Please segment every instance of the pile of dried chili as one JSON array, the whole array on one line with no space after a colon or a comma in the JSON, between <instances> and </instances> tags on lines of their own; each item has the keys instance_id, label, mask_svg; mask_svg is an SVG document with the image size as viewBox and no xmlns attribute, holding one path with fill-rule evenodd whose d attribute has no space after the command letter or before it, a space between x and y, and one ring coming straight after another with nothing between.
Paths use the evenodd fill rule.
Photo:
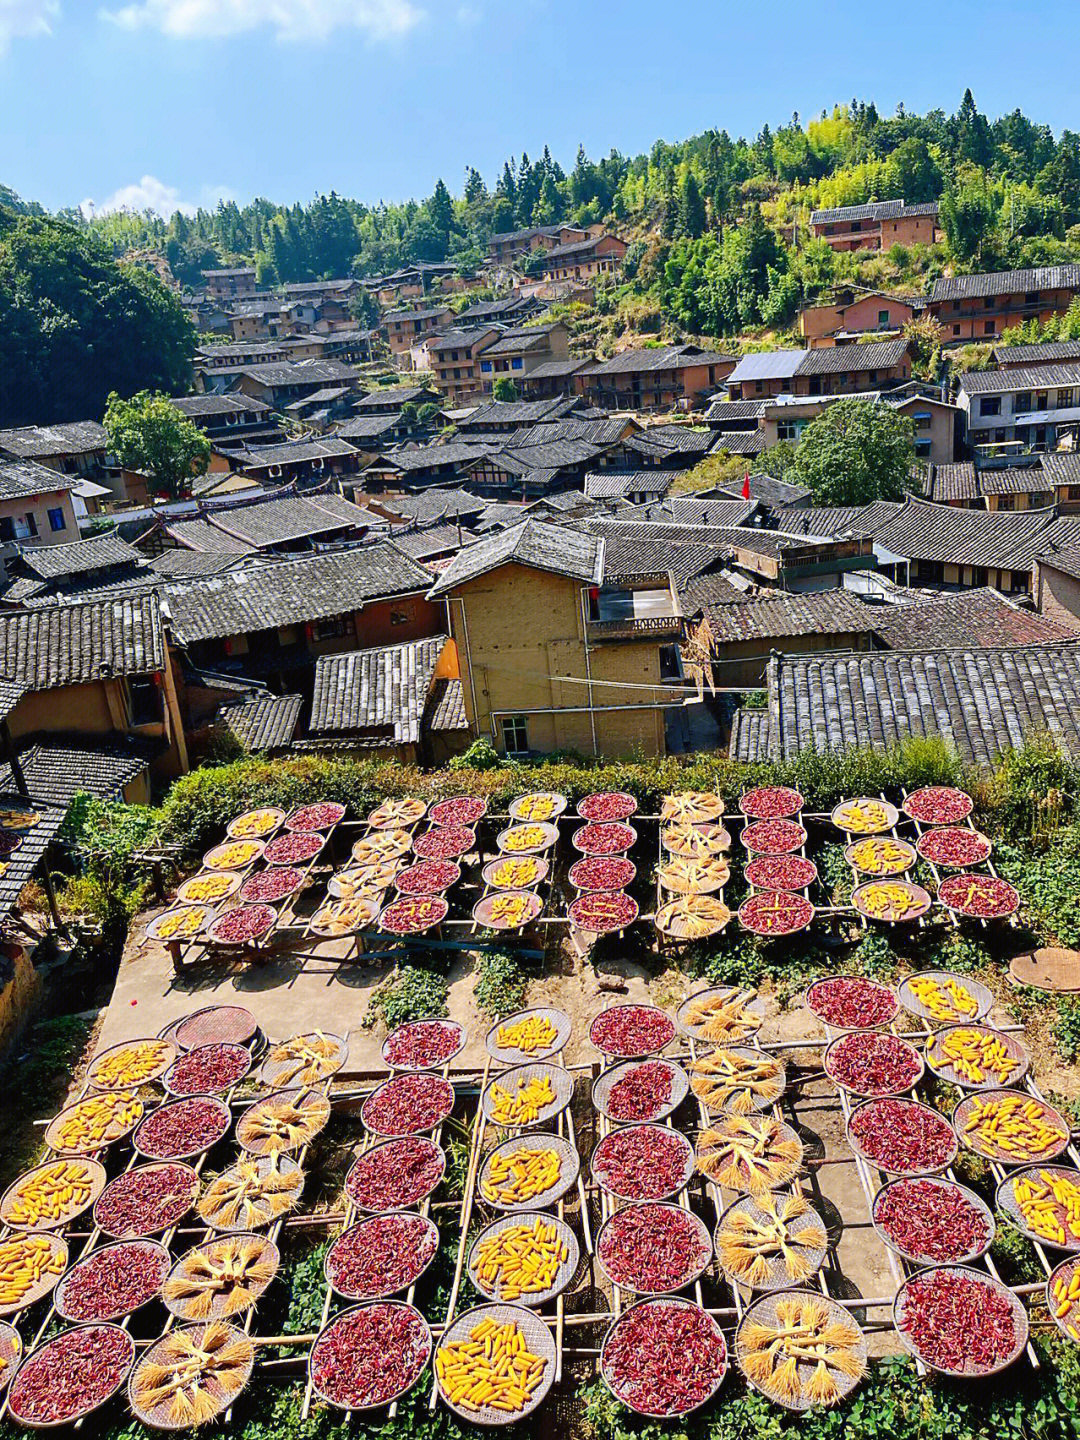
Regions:
<instances>
[{"instance_id":1,"label":"pile of dried chili","mask_svg":"<svg viewBox=\"0 0 1080 1440\"><path fill-rule=\"evenodd\" d=\"M360 1114L364 1125L375 1133L391 1137L416 1134L433 1129L450 1114L454 1104L454 1091L452 1085L441 1077L423 1074L405 1074L396 1077L382 1086L365 1101Z\"/></svg>"},{"instance_id":2,"label":"pile of dried chili","mask_svg":"<svg viewBox=\"0 0 1080 1440\"><path fill-rule=\"evenodd\" d=\"M336 802L318 802L308 805L294 812L285 823L289 831L321 831L328 830L338 823L344 816L347 807Z\"/></svg>"},{"instance_id":3,"label":"pile of dried chili","mask_svg":"<svg viewBox=\"0 0 1080 1440\"><path fill-rule=\"evenodd\" d=\"M922 1064L917 1051L909 1042L891 1034L868 1031L854 1031L841 1037L828 1048L825 1065L828 1074L835 1083L858 1095L873 1098L898 1095L912 1088L922 1074Z\"/></svg>"},{"instance_id":4,"label":"pile of dried chili","mask_svg":"<svg viewBox=\"0 0 1080 1440\"><path fill-rule=\"evenodd\" d=\"M9 1410L16 1420L38 1425L53 1425L74 1420L101 1404L120 1388L136 1355L134 1341L126 1332L112 1325L89 1325L62 1332L28 1357L15 1376L8 1398Z\"/></svg>"},{"instance_id":5,"label":"pile of dried chili","mask_svg":"<svg viewBox=\"0 0 1080 1440\"><path fill-rule=\"evenodd\" d=\"M932 1368L956 1375L984 1374L1010 1362L1022 1344L1011 1299L991 1277L947 1267L913 1277L902 1290L897 1326L923 1361Z\"/></svg>"},{"instance_id":6,"label":"pile of dried chili","mask_svg":"<svg viewBox=\"0 0 1080 1440\"><path fill-rule=\"evenodd\" d=\"M94 1209L95 1222L107 1236L118 1238L136 1238L156 1233L177 1223L190 1209L198 1190L198 1178L188 1166L179 1163L135 1167L114 1179L99 1198Z\"/></svg>"},{"instance_id":7,"label":"pile of dried chili","mask_svg":"<svg viewBox=\"0 0 1080 1440\"><path fill-rule=\"evenodd\" d=\"M916 1263L955 1263L978 1254L991 1241L994 1226L984 1211L973 1203L961 1186L947 1181L917 1179L896 1181L877 1194L874 1209L874 1220L897 1249Z\"/></svg>"},{"instance_id":8,"label":"pile of dried chili","mask_svg":"<svg viewBox=\"0 0 1080 1440\"><path fill-rule=\"evenodd\" d=\"M332 1245L326 1256L326 1272L331 1285L339 1294L352 1299L382 1298L409 1287L424 1271L437 1249L437 1234L428 1219L404 1211L365 1219L344 1232Z\"/></svg>"},{"instance_id":9,"label":"pile of dried chili","mask_svg":"<svg viewBox=\"0 0 1080 1440\"><path fill-rule=\"evenodd\" d=\"M199 1047L182 1056L173 1064L165 1079L170 1093L183 1096L211 1094L227 1090L247 1074L251 1064L251 1053L246 1047L233 1044L213 1044Z\"/></svg>"},{"instance_id":10,"label":"pile of dried chili","mask_svg":"<svg viewBox=\"0 0 1080 1440\"><path fill-rule=\"evenodd\" d=\"M775 855L791 853L798 850L806 843L807 831L796 822L788 819L767 819L745 826L742 833L742 843L748 851L761 855Z\"/></svg>"},{"instance_id":11,"label":"pile of dried chili","mask_svg":"<svg viewBox=\"0 0 1080 1440\"><path fill-rule=\"evenodd\" d=\"M669 1064L659 1060L652 1060L627 1068L609 1089L604 1110L609 1118L619 1123L647 1122L658 1118L670 1101L674 1085L674 1074Z\"/></svg>"},{"instance_id":12,"label":"pile of dried chili","mask_svg":"<svg viewBox=\"0 0 1080 1440\"><path fill-rule=\"evenodd\" d=\"M391 1033L383 1044L383 1058L393 1069L426 1069L440 1065L457 1053L461 1044L461 1031L458 1024L435 1019L407 1023Z\"/></svg>"},{"instance_id":13,"label":"pile of dried chili","mask_svg":"<svg viewBox=\"0 0 1080 1440\"><path fill-rule=\"evenodd\" d=\"M411 1136L374 1147L357 1158L346 1179L346 1191L356 1205L368 1211L381 1211L418 1204L432 1192L441 1179L445 1168L445 1158L440 1147L426 1137Z\"/></svg>"},{"instance_id":14,"label":"pile of dried chili","mask_svg":"<svg viewBox=\"0 0 1080 1440\"><path fill-rule=\"evenodd\" d=\"M919 1174L943 1169L955 1156L957 1145L955 1133L950 1123L935 1111L913 1101L886 1098L867 1102L854 1112L849 1123L850 1136L865 1157L885 1171L896 1174Z\"/></svg>"},{"instance_id":15,"label":"pile of dried chili","mask_svg":"<svg viewBox=\"0 0 1080 1440\"><path fill-rule=\"evenodd\" d=\"M295 866L310 860L319 853L326 841L322 834L311 831L294 830L290 833L281 835L269 842L264 851L263 857L268 865L280 865Z\"/></svg>"},{"instance_id":16,"label":"pile of dried chili","mask_svg":"<svg viewBox=\"0 0 1080 1440\"><path fill-rule=\"evenodd\" d=\"M368 1408L386 1404L414 1384L429 1359L431 1336L418 1311L400 1304L374 1303L351 1309L330 1323L320 1334L313 1347L310 1360L312 1381L317 1392L331 1403L346 1408Z\"/></svg>"},{"instance_id":17,"label":"pile of dried chili","mask_svg":"<svg viewBox=\"0 0 1080 1440\"><path fill-rule=\"evenodd\" d=\"M106 1321L130 1314L158 1294L170 1268L171 1258L159 1245L138 1241L129 1241L95 1251L77 1263L63 1280L62 1303L56 1307L65 1319L76 1322Z\"/></svg>"},{"instance_id":18,"label":"pile of dried chili","mask_svg":"<svg viewBox=\"0 0 1080 1440\"><path fill-rule=\"evenodd\" d=\"M600 1013L592 1022L589 1033L590 1042L598 1049L606 1054L628 1058L660 1051L674 1038L676 1031L675 1022L665 1012L655 1007L631 1004L615 1006Z\"/></svg>"},{"instance_id":19,"label":"pile of dried chili","mask_svg":"<svg viewBox=\"0 0 1080 1440\"><path fill-rule=\"evenodd\" d=\"M687 1139L676 1131L657 1126L644 1125L616 1131L605 1137L597 1146L592 1156L592 1171L598 1182L620 1198L639 1201L663 1199L677 1192L688 1180L692 1167L693 1150Z\"/></svg>"},{"instance_id":20,"label":"pile of dried chili","mask_svg":"<svg viewBox=\"0 0 1080 1440\"><path fill-rule=\"evenodd\" d=\"M223 1137L232 1122L227 1109L219 1102L196 1096L165 1105L154 1111L142 1121L136 1133L135 1142L140 1153L153 1159L168 1160L181 1159L207 1149Z\"/></svg>"},{"instance_id":21,"label":"pile of dried chili","mask_svg":"<svg viewBox=\"0 0 1080 1440\"><path fill-rule=\"evenodd\" d=\"M602 1364L604 1378L616 1397L635 1410L646 1415L665 1416L685 1414L704 1403L716 1391L727 1369L727 1349L717 1322L700 1307L652 1299L635 1305L611 1328L604 1346Z\"/></svg>"},{"instance_id":22,"label":"pile of dried chili","mask_svg":"<svg viewBox=\"0 0 1080 1440\"><path fill-rule=\"evenodd\" d=\"M599 1244L598 1254L606 1273L613 1283L643 1293L656 1293L680 1289L700 1274L711 1258L713 1249L706 1236L689 1212L678 1206L653 1203L628 1206L616 1212L604 1228Z\"/></svg>"},{"instance_id":23,"label":"pile of dried chili","mask_svg":"<svg viewBox=\"0 0 1080 1440\"><path fill-rule=\"evenodd\" d=\"M836 976L821 980L812 985L807 992L806 1001L812 1013L825 1023L839 1029L872 1029L889 1024L897 1017L900 1003L893 991L885 986L861 977Z\"/></svg>"}]
</instances>

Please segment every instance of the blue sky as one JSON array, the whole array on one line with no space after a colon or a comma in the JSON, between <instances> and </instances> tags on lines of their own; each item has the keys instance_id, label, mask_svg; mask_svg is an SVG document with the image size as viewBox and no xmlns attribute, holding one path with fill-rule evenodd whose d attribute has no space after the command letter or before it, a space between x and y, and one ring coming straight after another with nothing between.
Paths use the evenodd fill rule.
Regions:
<instances>
[{"instance_id":1,"label":"blue sky","mask_svg":"<svg viewBox=\"0 0 1080 1440\"><path fill-rule=\"evenodd\" d=\"M440 175L458 193L465 164L475 164L490 182L505 155L539 152L546 141L562 164L571 165L580 140L594 157L614 147L633 155L660 137L675 140L713 125L746 134L858 95L889 114L900 100L910 109L955 108L967 84L991 116L1018 106L1055 129L1080 127L1071 68L1054 60L1073 52L1080 27L1075 2L1047 0L1022 12L1022 43L1001 45L995 37L1018 32L1016 4L908 1L901 7L848 0L740 5L688 0L670 7L655 0L351 0L0 0L0 182L48 206L148 204L163 210L261 194L286 203L332 189L370 202L425 196Z\"/></svg>"}]
</instances>

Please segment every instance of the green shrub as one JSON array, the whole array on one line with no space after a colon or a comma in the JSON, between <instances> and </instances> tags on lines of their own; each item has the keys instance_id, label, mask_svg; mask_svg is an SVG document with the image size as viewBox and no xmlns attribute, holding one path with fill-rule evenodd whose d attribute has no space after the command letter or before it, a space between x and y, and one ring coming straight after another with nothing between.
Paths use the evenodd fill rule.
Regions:
<instances>
[{"instance_id":1,"label":"green shrub","mask_svg":"<svg viewBox=\"0 0 1080 1440\"><path fill-rule=\"evenodd\" d=\"M482 1014L495 1021L524 1007L527 982L518 962L512 955L502 952L481 952L477 964L477 978L474 991L474 998Z\"/></svg>"},{"instance_id":2,"label":"green shrub","mask_svg":"<svg viewBox=\"0 0 1080 1440\"><path fill-rule=\"evenodd\" d=\"M1064 1060L1071 1063L1080 1058L1080 1000L1074 998L1064 997L1058 1000L1058 1017L1053 1027L1053 1033L1059 1052Z\"/></svg>"},{"instance_id":3,"label":"green shrub","mask_svg":"<svg viewBox=\"0 0 1080 1440\"><path fill-rule=\"evenodd\" d=\"M432 971L406 964L394 970L372 994L364 1023L369 1029L381 1020L388 1031L408 1022L428 1016L445 1016L447 1012L448 983L445 977Z\"/></svg>"}]
</instances>

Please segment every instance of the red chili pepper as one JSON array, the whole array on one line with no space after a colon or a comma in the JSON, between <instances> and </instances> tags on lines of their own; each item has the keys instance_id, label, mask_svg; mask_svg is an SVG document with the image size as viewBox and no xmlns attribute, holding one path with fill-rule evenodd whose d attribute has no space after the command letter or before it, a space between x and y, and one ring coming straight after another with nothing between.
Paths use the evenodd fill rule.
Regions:
<instances>
[{"instance_id":1,"label":"red chili pepper","mask_svg":"<svg viewBox=\"0 0 1080 1440\"><path fill-rule=\"evenodd\" d=\"M617 1212L604 1228L599 1247L599 1256L609 1277L615 1284L641 1292L653 1293L680 1289L700 1273L711 1257L711 1247L689 1213L677 1206L645 1204L627 1207Z\"/></svg>"},{"instance_id":2,"label":"red chili pepper","mask_svg":"<svg viewBox=\"0 0 1080 1440\"><path fill-rule=\"evenodd\" d=\"M139 1152L153 1159L168 1160L181 1159L208 1149L225 1135L231 1124L230 1112L221 1103L199 1097L192 1097L161 1106L141 1122L134 1136Z\"/></svg>"},{"instance_id":3,"label":"red chili pepper","mask_svg":"<svg viewBox=\"0 0 1080 1440\"><path fill-rule=\"evenodd\" d=\"M920 823L927 825L957 825L971 813L973 802L970 796L957 788L929 786L918 790L909 795L903 806L904 812Z\"/></svg>"},{"instance_id":4,"label":"red chili pepper","mask_svg":"<svg viewBox=\"0 0 1080 1440\"><path fill-rule=\"evenodd\" d=\"M586 891L572 902L568 912L571 922L579 928L599 934L613 933L630 925L636 920L639 910L636 900L619 890Z\"/></svg>"},{"instance_id":5,"label":"red chili pepper","mask_svg":"<svg viewBox=\"0 0 1080 1440\"><path fill-rule=\"evenodd\" d=\"M352 1299L382 1298L409 1287L423 1272L438 1247L436 1236L429 1221L417 1215L403 1212L372 1217L350 1228L334 1242L327 1254L326 1267L331 1284L339 1294Z\"/></svg>"},{"instance_id":6,"label":"red chili pepper","mask_svg":"<svg viewBox=\"0 0 1080 1440\"><path fill-rule=\"evenodd\" d=\"M199 1047L180 1057L173 1065L167 1075L167 1082L170 1093L177 1095L205 1095L227 1090L247 1074L251 1064L251 1053L243 1046L232 1044L214 1044Z\"/></svg>"},{"instance_id":7,"label":"red chili pepper","mask_svg":"<svg viewBox=\"0 0 1080 1440\"><path fill-rule=\"evenodd\" d=\"M874 1219L891 1241L908 1257L917 1263L956 1263L979 1252L992 1238L993 1226L984 1212L972 1203L960 1186L944 1181L900 1180L878 1193L874 1209Z\"/></svg>"},{"instance_id":8,"label":"red chili pepper","mask_svg":"<svg viewBox=\"0 0 1080 1440\"><path fill-rule=\"evenodd\" d=\"M625 821L635 814L638 808L636 799L627 792L600 792L585 797L577 804L577 813L590 822L603 823Z\"/></svg>"},{"instance_id":9,"label":"red chili pepper","mask_svg":"<svg viewBox=\"0 0 1080 1440\"><path fill-rule=\"evenodd\" d=\"M446 827L470 827L486 814L487 802L479 797L462 796L443 800L434 805L429 812L429 818L434 825Z\"/></svg>"},{"instance_id":10,"label":"red chili pepper","mask_svg":"<svg viewBox=\"0 0 1080 1440\"><path fill-rule=\"evenodd\" d=\"M653 1416L684 1414L707 1400L727 1371L726 1343L716 1321L700 1308L659 1300L642 1302L631 1309L613 1327L604 1346L604 1376L616 1396L634 1409Z\"/></svg>"},{"instance_id":11,"label":"red chili pepper","mask_svg":"<svg viewBox=\"0 0 1080 1440\"><path fill-rule=\"evenodd\" d=\"M673 1073L669 1065L655 1059L630 1068L610 1087L605 1108L609 1118L619 1123L634 1122L649 1122L657 1118L671 1099L674 1082Z\"/></svg>"},{"instance_id":12,"label":"red chili pepper","mask_svg":"<svg viewBox=\"0 0 1080 1440\"><path fill-rule=\"evenodd\" d=\"M452 860L428 860L400 872L394 881L398 890L401 894L419 895L440 894L458 881L461 875L461 867Z\"/></svg>"},{"instance_id":13,"label":"red chili pepper","mask_svg":"<svg viewBox=\"0 0 1080 1440\"><path fill-rule=\"evenodd\" d=\"M800 812L805 802L802 795L794 788L775 786L767 786L753 789L745 793L740 802L740 811L749 818L760 819L788 818Z\"/></svg>"},{"instance_id":14,"label":"red chili pepper","mask_svg":"<svg viewBox=\"0 0 1080 1440\"><path fill-rule=\"evenodd\" d=\"M789 819L768 819L745 826L742 833L742 843L747 850L760 855L778 855L796 851L806 843L807 833L802 826Z\"/></svg>"},{"instance_id":15,"label":"red chili pepper","mask_svg":"<svg viewBox=\"0 0 1080 1440\"><path fill-rule=\"evenodd\" d=\"M677 1192L688 1178L693 1151L688 1140L676 1131L656 1126L638 1126L612 1132L600 1142L593 1154L592 1169L595 1176L606 1188L619 1197L628 1200L661 1200Z\"/></svg>"},{"instance_id":16,"label":"red chili pepper","mask_svg":"<svg viewBox=\"0 0 1080 1440\"><path fill-rule=\"evenodd\" d=\"M461 1033L458 1025L437 1020L408 1023L395 1030L387 1039L383 1047L383 1055L387 1064L394 1068L423 1069L439 1065L456 1053L461 1044Z\"/></svg>"},{"instance_id":17,"label":"red chili pepper","mask_svg":"<svg viewBox=\"0 0 1080 1440\"><path fill-rule=\"evenodd\" d=\"M659 1051L674 1038L676 1031L675 1022L666 1013L656 1007L641 1005L619 1005L602 1012L592 1022L589 1033L590 1042L604 1053L618 1057L634 1057Z\"/></svg>"},{"instance_id":18,"label":"red chili pepper","mask_svg":"<svg viewBox=\"0 0 1080 1440\"><path fill-rule=\"evenodd\" d=\"M94 1218L105 1234L115 1238L134 1238L154 1234L176 1224L190 1209L199 1188L197 1176L187 1165L166 1164L158 1166L138 1166L119 1176L109 1184L95 1205Z\"/></svg>"},{"instance_id":19,"label":"red chili pepper","mask_svg":"<svg viewBox=\"0 0 1080 1440\"><path fill-rule=\"evenodd\" d=\"M441 1077L419 1074L405 1074L390 1080L364 1102L361 1113L362 1121L367 1128L377 1134L396 1137L433 1129L450 1114L454 1104L454 1091L452 1085Z\"/></svg>"},{"instance_id":20,"label":"red chili pepper","mask_svg":"<svg viewBox=\"0 0 1080 1440\"><path fill-rule=\"evenodd\" d=\"M268 843L264 851L263 858L268 865L297 865L312 859L322 849L326 842L326 837L320 833L309 831L294 830L293 832L281 835Z\"/></svg>"},{"instance_id":21,"label":"red chili pepper","mask_svg":"<svg viewBox=\"0 0 1080 1440\"><path fill-rule=\"evenodd\" d=\"M749 895L740 906L738 913L740 924L752 933L766 937L777 937L795 933L809 925L813 918L814 911L810 902L802 895L780 890L762 890Z\"/></svg>"},{"instance_id":22,"label":"red chili pepper","mask_svg":"<svg viewBox=\"0 0 1080 1440\"><path fill-rule=\"evenodd\" d=\"M272 866L269 868L255 873L246 880L240 890L238 898L246 904L268 904L275 903L294 893L304 881L303 872L292 866Z\"/></svg>"},{"instance_id":23,"label":"red chili pepper","mask_svg":"<svg viewBox=\"0 0 1080 1440\"><path fill-rule=\"evenodd\" d=\"M456 859L474 849L476 842L475 830L464 825L436 825L416 837L413 842L413 849L416 855L424 859Z\"/></svg>"},{"instance_id":24,"label":"red chili pepper","mask_svg":"<svg viewBox=\"0 0 1080 1440\"><path fill-rule=\"evenodd\" d=\"M627 851L636 843L637 834L633 827L619 823L589 823L577 829L573 836L573 845L585 855L606 855L617 854Z\"/></svg>"},{"instance_id":25,"label":"red chili pepper","mask_svg":"<svg viewBox=\"0 0 1080 1440\"><path fill-rule=\"evenodd\" d=\"M1015 888L1007 882L994 876L968 873L950 876L940 883L938 895L942 903L966 916L977 918L1002 918L1012 914L1019 908L1020 898Z\"/></svg>"},{"instance_id":26,"label":"red chili pepper","mask_svg":"<svg viewBox=\"0 0 1080 1440\"><path fill-rule=\"evenodd\" d=\"M402 896L384 908L379 919L379 925L389 933L402 935L421 932L441 922L449 911L449 905L443 896Z\"/></svg>"},{"instance_id":27,"label":"red chili pepper","mask_svg":"<svg viewBox=\"0 0 1080 1440\"><path fill-rule=\"evenodd\" d=\"M849 1124L851 1135L867 1158L887 1172L912 1174L944 1168L956 1153L956 1138L952 1127L946 1119L927 1107L912 1101L887 1098L867 1102L854 1113Z\"/></svg>"},{"instance_id":28,"label":"red chili pepper","mask_svg":"<svg viewBox=\"0 0 1080 1440\"><path fill-rule=\"evenodd\" d=\"M748 883L758 888L783 891L797 891L805 889L817 878L817 865L812 861L799 855L761 855L750 861L745 868L745 876Z\"/></svg>"},{"instance_id":29,"label":"red chili pepper","mask_svg":"<svg viewBox=\"0 0 1080 1440\"><path fill-rule=\"evenodd\" d=\"M249 943L263 936L271 929L278 919L277 913L270 905L261 904L235 907L226 911L210 925L210 938L229 944L242 944Z\"/></svg>"},{"instance_id":30,"label":"red chili pepper","mask_svg":"<svg viewBox=\"0 0 1080 1440\"><path fill-rule=\"evenodd\" d=\"M63 1332L31 1354L20 1368L12 1384L9 1396L9 1411L18 1420L40 1424L53 1424L72 1421L100 1404L117 1390L126 1376L134 1358L134 1342L127 1333L112 1326L94 1325Z\"/></svg>"},{"instance_id":31,"label":"red chili pepper","mask_svg":"<svg viewBox=\"0 0 1080 1440\"><path fill-rule=\"evenodd\" d=\"M956 1374L981 1374L1007 1362L1015 1355L1019 1340L1012 1303L991 1278L944 1269L917 1276L906 1284L899 1310L899 1326L922 1359L935 1368Z\"/></svg>"},{"instance_id":32,"label":"red chili pepper","mask_svg":"<svg viewBox=\"0 0 1080 1440\"><path fill-rule=\"evenodd\" d=\"M576 889L583 891L610 891L621 890L635 878L636 868L632 861L624 857L607 858L601 857L588 857L573 863L568 874L569 882Z\"/></svg>"},{"instance_id":33,"label":"red chili pepper","mask_svg":"<svg viewBox=\"0 0 1080 1440\"><path fill-rule=\"evenodd\" d=\"M170 1257L158 1247L139 1241L132 1241L93 1252L74 1266L63 1280L62 1311L63 1317L74 1322L107 1321L129 1314L153 1298L160 1290L170 1268Z\"/></svg>"},{"instance_id":34,"label":"red chili pepper","mask_svg":"<svg viewBox=\"0 0 1080 1440\"><path fill-rule=\"evenodd\" d=\"M991 852L992 846L988 838L976 831L966 828L943 827L929 830L919 838L916 847L918 854L930 862L943 868L958 869L985 862Z\"/></svg>"},{"instance_id":35,"label":"red chili pepper","mask_svg":"<svg viewBox=\"0 0 1080 1440\"><path fill-rule=\"evenodd\" d=\"M388 1402L414 1383L426 1365L430 1350L430 1335L417 1312L400 1305L373 1304L348 1312L330 1323L320 1334L311 1353L311 1371L315 1388L331 1402L347 1408L373 1407Z\"/></svg>"},{"instance_id":36,"label":"red chili pepper","mask_svg":"<svg viewBox=\"0 0 1080 1440\"><path fill-rule=\"evenodd\" d=\"M813 1014L828 1025L844 1029L870 1029L889 1024L899 1012L899 1002L896 996L888 987L860 977L837 976L816 982L807 992L807 1003Z\"/></svg>"},{"instance_id":37,"label":"red chili pepper","mask_svg":"<svg viewBox=\"0 0 1080 1440\"><path fill-rule=\"evenodd\" d=\"M410 1136L377 1147L359 1156L350 1170L345 1183L346 1192L356 1205L368 1211L381 1211L418 1204L433 1191L444 1173L445 1159L442 1150L426 1137Z\"/></svg>"},{"instance_id":38,"label":"red chili pepper","mask_svg":"<svg viewBox=\"0 0 1080 1440\"><path fill-rule=\"evenodd\" d=\"M317 802L297 810L285 823L289 831L325 831L330 829L342 819L347 809L344 805L334 802Z\"/></svg>"},{"instance_id":39,"label":"red chili pepper","mask_svg":"<svg viewBox=\"0 0 1080 1440\"><path fill-rule=\"evenodd\" d=\"M894 1035L855 1031L840 1038L829 1047L827 1058L827 1070L834 1082L856 1094L872 1098L897 1095L912 1088L921 1073L922 1068L918 1053L910 1043Z\"/></svg>"}]
</instances>

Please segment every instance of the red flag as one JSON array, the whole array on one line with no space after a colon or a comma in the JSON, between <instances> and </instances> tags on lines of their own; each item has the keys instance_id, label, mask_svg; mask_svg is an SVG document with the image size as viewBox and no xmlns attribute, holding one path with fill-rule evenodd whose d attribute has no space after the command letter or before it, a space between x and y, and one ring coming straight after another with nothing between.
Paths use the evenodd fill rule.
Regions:
<instances>
[{"instance_id":1,"label":"red flag","mask_svg":"<svg viewBox=\"0 0 1080 1440\"><path fill-rule=\"evenodd\" d=\"M750 482L750 476L748 471L744 478L742 489L742 499L747 500L751 499Z\"/></svg>"}]
</instances>

